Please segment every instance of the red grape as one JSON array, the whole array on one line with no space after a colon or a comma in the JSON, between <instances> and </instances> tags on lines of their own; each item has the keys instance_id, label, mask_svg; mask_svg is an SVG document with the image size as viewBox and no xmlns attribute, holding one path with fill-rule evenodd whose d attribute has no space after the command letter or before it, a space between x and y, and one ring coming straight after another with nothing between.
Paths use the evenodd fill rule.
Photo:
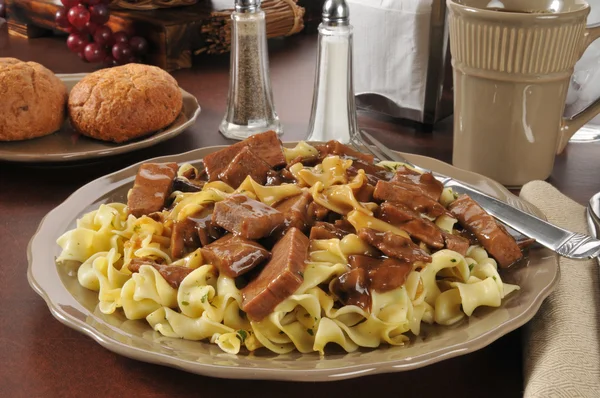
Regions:
<instances>
[{"instance_id":1,"label":"red grape","mask_svg":"<svg viewBox=\"0 0 600 398\"><path fill-rule=\"evenodd\" d=\"M60 8L56 11L55 16L55 21L58 26L63 28L67 28L71 25L70 24L67 17L67 10L64 8Z\"/></svg>"},{"instance_id":2,"label":"red grape","mask_svg":"<svg viewBox=\"0 0 600 398\"><path fill-rule=\"evenodd\" d=\"M117 66L118 64L118 63L111 55L107 55L103 61L103 62L105 66L110 67Z\"/></svg>"},{"instance_id":3,"label":"red grape","mask_svg":"<svg viewBox=\"0 0 600 398\"><path fill-rule=\"evenodd\" d=\"M129 44L133 53L137 55L143 55L147 53L148 52L148 48L149 46L147 41L144 37L136 36L131 38L129 42Z\"/></svg>"},{"instance_id":4,"label":"red grape","mask_svg":"<svg viewBox=\"0 0 600 398\"><path fill-rule=\"evenodd\" d=\"M95 42L103 46L112 46L113 43L114 45L112 30L107 26L100 26L95 32L93 36Z\"/></svg>"},{"instance_id":5,"label":"red grape","mask_svg":"<svg viewBox=\"0 0 600 398\"><path fill-rule=\"evenodd\" d=\"M127 34L123 31L119 31L115 33L114 34L113 36L115 44L116 43L123 43L127 44L129 43L129 39Z\"/></svg>"},{"instance_id":6,"label":"red grape","mask_svg":"<svg viewBox=\"0 0 600 398\"><path fill-rule=\"evenodd\" d=\"M78 53L78 55L80 58L82 60L87 63L88 62L85 56L85 55L84 51L82 51Z\"/></svg>"},{"instance_id":7,"label":"red grape","mask_svg":"<svg viewBox=\"0 0 600 398\"><path fill-rule=\"evenodd\" d=\"M83 35L78 33L71 33L68 37L67 41L67 45L70 51L77 53L83 51L88 42L87 38Z\"/></svg>"},{"instance_id":8,"label":"red grape","mask_svg":"<svg viewBox=\"0 0 600 398\"><path fill-rule=\"evenodd\" d=\"M91 20L101 25L106 23L109 19L110 15L108 6L104 4L98 4L90 6L89 11L91 16Z\"/></svg>"},{"instance_id":9,"label":"red grape","mask_svg":"<svg viewBox=\"0 0 600 398\"><path fill-rule=\"evenodd\" d=\"M91 21L90 21L86 23L84 27L81 31L83 33L87 33L91 35L94 35L96 31L96 30L101 26Z\"/></svg>"},{"instance_id":10,"label":"red grape","mask_svg":"<svg viewBox=\"0 0 600 398\"><path fill-rule=\"evenodd\" d=\"M3 0L0 0L0 18L5 18L6 16L6 6Z\"/></svg>"},{"instance_id":11,"label":"red grape","mask_svg":"<svg viewBox=\"0 0 600 398\"><path fill-rule=\"evenodd\" d=\"M129 58L128 63L138 63L136 64L142 63L142 62L141 58L140 58L136 56L133 56Z\"/></svg>"},{"instance_id":12,"label":"red grape","mask_svg":"<svg viewBox=\"0 0 600 398\"><path fill-rule=\"evenodd\" d=\"M84 5L80 4L71 8L68 12L68 20L75 28L79 30L84 30L85 26L90 20L90 13Z\"/></svg>"},{"instance_id":13,"label":"red grape","mask_svg":"<svg viewBox=\"0 0 600 398\"><path fill-rule=\"evenodd\" d=\"M80 1L78 0L61 0L61 3L64 5L67 10L80 4Z\"/></svg>"},{"instance_id":14,"label":"red grape","mask_svg":"<svg viewBox=\"0 0 600 398\"><path fill-rule=\"evenodd\" d=\"M103 2L103 0L83 0L84 3L91 6L99 4Z\"/></svg>"},{"instance_id":15,"label":"red grape","mask_svg":"<svg viewBox=\"0 0 600 398\"><path fill-rule=\"evenodd\" d=\"M112 48L112 54L115 59L120 63L126 63L132 55L131 49L127 43L121 43L123 42L119 43L116 43Z\"/></svg>"},{"instance_id":16,"label":"red grape","mask_svg":"<svg viewBox=\"0 0 600 398\"><path fill-rule=\"evenodd\" d=\"M99 44L95 43L89 43L85 48L84 52L86 60L91 63L95 63L102 62L107 56L104 50Z\"/></svg>"}]
</instances>

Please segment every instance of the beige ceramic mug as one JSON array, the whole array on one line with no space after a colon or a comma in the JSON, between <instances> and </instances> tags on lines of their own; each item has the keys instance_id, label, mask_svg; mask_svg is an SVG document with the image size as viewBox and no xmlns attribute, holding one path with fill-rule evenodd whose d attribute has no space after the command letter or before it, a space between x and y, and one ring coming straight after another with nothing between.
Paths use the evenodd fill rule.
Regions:
<instances>
[{"instance_id":1,"label":"beige ceramic mug","mask_svg":"<svg viewBox=\"0 0 600 398\"><path fill-rule=\"evenodd\" d=\"M509 186L518 186L535 179L546 179L551 173L556 153L560 153L576 131L600 112L600 101L596 101L580 114L568 119L562 117L570 79L576 63L590 43L600 36L600 26L586 28L586 19L590 9L584 0L447 0L449 11L449 29L454 77L454 139L453 164L458 167L481 173Z\"/></svg>"}]
</instances>

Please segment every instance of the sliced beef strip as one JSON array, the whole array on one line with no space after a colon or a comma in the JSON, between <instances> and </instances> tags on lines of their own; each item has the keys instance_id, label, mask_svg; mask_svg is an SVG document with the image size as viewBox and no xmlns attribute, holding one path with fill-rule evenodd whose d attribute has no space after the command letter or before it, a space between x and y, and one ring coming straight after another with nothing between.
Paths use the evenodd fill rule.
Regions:
<instances>
[{"instance_id":1,"label":"sliced beef strip","mask_svg":"<svg viewBox=\"0 0 600 398\"><path fill-rule=\"evenodd\" d=\"M442 233L439 227L429 220L423 218L418 214L404 205L387 202L383 202L380 207L377 216L383 220L406 231L410 235L416 239L435 249L440 249L444 247L444 241Z\"/></svg>"},{"instance_id":2,"label":"sliced beef strip","mask_svg":"<svg viewBox=\"0 0 600 398\"><path fill-rule=\"evenodd\" d=\"M251 176L253 180L262 185L264 185L267 181L267 173L272 169L266 162L261 159L251 150L247 147L245 147L234 157L227 168L219 174L219 179L223 181L234 188L238 188L246 178L247 176Z\"/></svg>"},{"instance_id":3,"label":"sliced beef strip","mask_svg":"<svg viewBox=\"0 0 600 398\"><path fill-rule=\"evenodd\" d=\"M424 251L410 240L402 236L397 235L391 232L380 232L370 228L361 228L358 232L358 236L364 241L379 249L382 252L388 256L393 257L412 264L418 261L420 261L428 263L432 261L431 256Z\"/></svg>"},{"instance_id":4,"label":"sliced beef strip","mask_svg":"<svg viewBox=\"0 0 600 398\"><path fill-rule=\"evenodd\" d=\"M358 202L372 202L374 198L373 199L374 186L368 183L364 183L361 187L354 191L354 195Z\"/></svg>"},{"instance_id":5,"label":"sliced beef strip","mask_svg":"<svg viewBox=\"0 0 600 398\"><path fill-rule=\"evenodd\" d=\"M308 209L308 213L311 217L312 219L320 221L326 218L329 213L330 213L329 209L328 209L321 205L313 201L309 205Z\"/></svg>"},{"instance_id":6,"label":"sliced beef strip","mask_svg":"<svg viewBox=\"0 0 600 398\"><path fill-rule=\"evenodd\" d=\"M346 233L347 234L356 234L356 230L352 224L347 220L344 218L336 220L333 223L336 228L340 229Z\"/></svg>"},{"instance_id":7,"label":"sliced beef strip","mask_svg":"<svg viewBox=\"0 0 600 398\"><path fill-rule=\"evenodd\" d=\"M172 189L173 181L177 173L178 167L177 163L146 163L141 165L138 170L135 181L127 202L129 214L139 217L162 210L165 204L166 199L170 194Z\"/></svg>"},{"instance_id":8,"label":"sliced beef strip","mask_svg":"<svg viewBox=\"0 0 600 398\"><path fill-rule=\"evenodd\" d=\"M348 257L350 268L363 268L367 270L369 278L369 285L372 290L379 292L386 292L397 288L403 286L409 273L412 271L412 264L393 258L376 258L364 255L351 255Z\"/></svg>"},{"instance_id":9,"label":"sliced beef strip","mask_svg":"<svg viewBox=\"0 0 600 398\"><path fill-rule=\"evenodd\" d=\"M186 219L175 222L172 229L170 250L171 248L171 257L174 259L178 259L183 257L201 246L201 242L198 235L198 223L193 218L186 218Z\"/></svg>"},{"instance_id":10,"label":"sliced beef strip","mask_svg":"<svg viewBox=\"0 0 600 398\"><path fill-rule=\"evenodd\" d=\"M219 174L223 172L229 165L233 159L244 147L248 147L254 153L272 168L277 168L286 164L282 147L276 133L272 131L267 132L254 135L247 139L204 157L204 165L210 181L214 181L219 179Z\"/></svg>"},{"instance_id":11,"label":"sliced beef strip","mask_svg":"<svg viewBox=\"0 0 600 398\"><path fill-rule=\"evenodd\" d=\"M424 173L422 174L406 167L402 166L397 169L395 174L391 181L408 189L414 187L423 194L436 201L439 201L443 190L443 184L437 180L435 178L432 173Z\"/></svg>"},{"instance_id":12,"label":"sliced beef strip","mask_svg":"<svg viewBox=\"0 0 600 398\"><path fill-rule=\"evenodd\" d=\"M149 259L139 258L133 258L127 267L132 273L139 272L141 265L148 265L154 267L169 284L169 285L175 289L179 287L185 277L195 269L179 266L168 265L157 263Z\"/></svg>"},{"instance_id":13,"label":"sliced beef strip","mask_svg":"<svg viewBox=\"0 0 600 398\"><path fill-rule=\"evenodd\" d=\"M312 221L308 213L308 206L313 200L312 195L308 192L304 192L299 195L287 198L273 207L285 215L285 224L287 228L291 227L295 227L305 232L307 231Z\"/></svg>"},{"instance_id":14,"label":"sliced beef strip","mask_svg":"<svg viewBox=\"0 0 600 398\"><path fill-rule=\"evenodd\" d=\"M467 195L461 195L448 206L450 211L464 228L473 233L490 255L494 257L501 267L505 268L522 258L522 253L514 238L502 227L489 214Z\"/></svg>"},{"instance_id":15,"label":"sliced beef strip","mask_svg":"<svg viewBox=\"0 0 600 398\"><path fill-rule=\"evenodd\" d=\"M215 181L219 179L219 175L227 168L233 159L246 145L245 141L242 141L218 151L207 155L203 158L206 173L207 173L209 181Z\"/></svg>"},{"instance_id":16,"label":"sliced beef strip","mask_svg":"<svg viewBox=\"0 0 600 398\"><path fill-rule=\"evenodd\" d=\"M288 183L295 183L297 182L293 174L287 169L285 168L280 170L275 170L271 169L267 172L267 176L265 186L277 186Z\"/></svg>"},{"instance_id":17,"label":"sliced beef strip","mask_svg":"<svg viewBox=\"0 0 600 398\"><path fill-rule=\"evenodd\" d=\"M463 238L467 239L469 241L470 245L478 245L479 243L476 236L472 233L469 231L465 229L461 229L458 234Z\"/></svg>"},{"instance_id":18,"label":"sliced beef strip","mask_svg":"<svg viewBox=\"0 0 600 398\"><path fill-rule=\"evenodd\" d=\"M368 163L373 163L374 159L373 155L363 153L355 150L347 145L343 144L338 141L333 140L326 143L326 145L328 154L349 157L361 160Z\"/></svg>"},{"instance_id":19,"label":"sliced beef strip","mask_svg":"<svg viewBox=\"0 0 600 398\"><path fill-rule=\"evenodd\" d=\"M167 215L165 214L161 211L157 212L154 212L147 215L147 216L155 221L160 223L164 223L166 221Z\"/></svg>"},{"instance_id":20,"label":"sliced beef strip","mask_svg":"<svg viewBox=\"0 0 600 398\"><path fill-rule=\"evenodd\" d=\"M171 236L171 256L174 258L181 258L200 247L205 246L218 239L223 235L222 231L217 225L212 222L212 216L214 205L209 205L184 219L174 223Z\"/></svg>"},{"instance_id":21,"label":"sliced beef strip","mask_svg":"<svg viewBox=\"0 0 600 398\"><path fill-rule=\"evenodd\" d=\"M408 190L393 183L381 180L377 182L374 193L374 198L378 200L400 203L419 213L423 213L431 217L437 217L446 213L446 209L438 202L426 196L414 191Z\"/></svg>"},{"instance_id":22,"label":"sliced beef strip","mask_svg":"<svg viewBox=\"0 0 600 398\"><path fill-rule=\"evenodd\" d=\"M279 227L285 223L285 217L283 213L269 206L240 194L236 194L216 203L214 209L212 220L217 225L234 234L245 238L254 240L268 236Z\"/></svg>"},{"instance_id":23,"label":"sliced beef strip","mask_svg":"<svg viewBox=\"0 0 600 398\"><path fill-rule=\"evenodd\" d=\"M316 144L312 146L317 150L319 154L318 156L322 159L326 157L329 153L328 152L327 144Z\"/></svg>"},{"instance_id":24,"label":"sliced beef strip","mask_svg":"<svg viewBox=\"0 0 600 398\"><path fill-rule=\"evenodd\" d=\"M467 239L459 235L449 234L451 233L444 232L443 234L445 247L450 250L457 252L462 255L465 256L468 249L470 245L470 241Z\"/></svg>"},{"instance_id":25,"label":"sliced beef strip","mask_svg":"<svg viewBox=\"0 0 600 398\"><path fill-rule=\"evenodd\" d=\"M196 228L199 240L200 240L201 246L205 246L218 239L223 235L223 230L219 226L212 222L212 215L214 211L214 205L209 205L199 212L200 213L195 214L190 217L196 224Z\"/></svg>"},{"instance_id":26,"label":"sliced beef strip","mask_svg":"<svg viewBox=\"0 0 600 398\"><path fill-rule=\"evenodd\" d=\"M335 239L333 238L341 239L349 233L341 229L332 224L324 222L316 222L314 226L311 229L309 238L312 240L321 239Z\"/></svg>"},{"instance_id":27,"label":"sliced beef strip","mask_svg":"<svg viewBox=\"0 0 600 398\"><path fill-rule=\"evenodd\" d=\"M331 292L345 305L354 305L366 311L370 311L371 309L372 300L370 291L368 270L364 268L354 268L349 271L341 275L333 280L330 286Z\"/></svg>"},{"instance_id":28,"label":"sliced beef strip","mask_svg":"<svg viewBox=\"0 0 600 398\"><path fill-rule=\"evenodd\" d=\"M412 271L412 264L411 264L395 259L390 258L385 260L380 267L373 269L369 271L370 285L373 290L379 292L386 292L403 286L409 273Z\"/></svg>"},{"instance_id":29,"label":"sliced beef strip","mask_svg":"<svg viewBox=\"0 0 600 398\"><path fill-rule=\"evenodd\" d=\"M358 170L363 170L367 178L368 183L375 186L379 180L383 180L388 181L394 176L393 172L392 172L385 168L381 167L369 162L365 162L356 158L346 172L349 177L353 177L358 174Z\"/></svg>"},{"instance_id":30,"label":"sliced beef strip","mask_svg":"<svg viewBox=\"0 0 600 398\"><path fill-rule=\"evenodd\" d=\"M290 228L284 237L276 243L272 250L272 255L271 259L260 272L255 279L251 280L242 290L242 310L248 314L249 318L255 321L259 321L272 312L276 306L296 291L303 281L303 274L308 253L309 240L298 228Z\"/></svg>"},{"instance_id":31,"label":"sliced beef strip","mask_svg":"<svg viewBox=\"0 0 600 398\"><path fill-rule=\"evenodd\" d=\"M282 148L281 143L277 135L274 131L267 131L267 132L256 134L246 139L247 145L254 153L268 164L272 168L278 168L286 165L285 155Z\"/></svg>"},{"instance_id":32,"label":"sliced beef strip","mask_svg":"<svg viewBox=\"0 0 600 398\"><path fill-rule=\"evenodd\" d=\"M253 241L229 234L200 249L204 262L214 265L223 274L229 277L234 278L244 274L263 262L269 259L271 255L267 250L257 243Z\"/></svg>"}]
</instances>

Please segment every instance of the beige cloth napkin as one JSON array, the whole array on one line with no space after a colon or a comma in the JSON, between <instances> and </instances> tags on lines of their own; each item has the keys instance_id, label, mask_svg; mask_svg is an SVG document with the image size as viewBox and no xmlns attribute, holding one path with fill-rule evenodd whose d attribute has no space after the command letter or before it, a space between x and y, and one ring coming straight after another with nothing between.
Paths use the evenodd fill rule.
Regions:
<instances>
[{"instance_id":1,"label":"beige cloth napkin","mask_svg":"<svg viewBox=\"0 0 600 398\"><path fill-rule=\"evenodd\" d=\"M545 300L536 316L525 326L524 347L524 361L525 397L600 397L600 284L598 263L594 260L578 261L560 258L560 280L554 292ZM540 209L552 223L575 232L589 233L585 216L585 208L565 196L549 184L542 181L534 181L524 185L520 196Z\"/></svg>"}]
</instances>

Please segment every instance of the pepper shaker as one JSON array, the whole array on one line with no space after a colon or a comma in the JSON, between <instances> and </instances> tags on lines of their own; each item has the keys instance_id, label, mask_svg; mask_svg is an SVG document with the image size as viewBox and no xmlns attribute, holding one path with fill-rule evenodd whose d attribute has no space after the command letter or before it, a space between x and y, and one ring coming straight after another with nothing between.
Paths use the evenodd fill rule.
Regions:
<instances>
[{"instance_id":1,"label":"pepper shaker","mask_svg":"<svg viewBox=\"0 0 600 398\"><path fill-rule=\"evenodd\" d=\"M358 131L353 82L352 53L352 43L353 29L349 22L349 8L344 0L327 0L323 6L322 22L319 27L317 66L311 115L307 141L322 141L337 140L343 143L350 143L350 138Z\"/></svg>"},{"instance_id":2,"label":"pepper shaker","mask_svg":"<svg viewBox=\"0 0 600 398\"><path fill-rule=\"evenodd\" d=\"M235 11L231 14L232 22L232 33L230 63L230 79L227 110L219 128L220 132L227 138L243 140L254 134L272 130L279 134L284 133L274 107L269 74L268 55L266 32L265 13L260 9L261 0L235 0Z\"/></svg>"}]
</instances>

